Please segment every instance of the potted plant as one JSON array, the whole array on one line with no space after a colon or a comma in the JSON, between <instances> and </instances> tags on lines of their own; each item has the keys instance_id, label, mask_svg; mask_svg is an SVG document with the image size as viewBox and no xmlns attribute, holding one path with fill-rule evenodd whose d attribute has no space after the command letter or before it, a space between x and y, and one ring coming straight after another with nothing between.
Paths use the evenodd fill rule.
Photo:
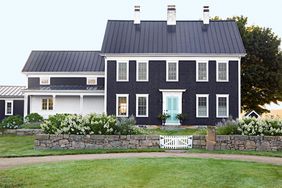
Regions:
<instances>
[{"instance_id":1,"label":"potted plant","mask_svg":"<svg viewBox=\"0 0 282 188\"><path fill-rule=\"evenodd\" d=\"M171 117L170 116L170 115L166 113L162 113L164 114L159 114L158 117L158 119L160 119L162 123L162 125L165 125L166 120Z\"/></svg>"},{"instance_id":2,"label":"potted plant","mask_svg":"<svg viewBox=\"0 0 282 188\"><path fill-rule=\"evenodd\" d=\"M184 121L187 117L186 114L180 113L176 115L176 117L180 122L181 126L182 125Z\"/></svg>"}]
</instances>

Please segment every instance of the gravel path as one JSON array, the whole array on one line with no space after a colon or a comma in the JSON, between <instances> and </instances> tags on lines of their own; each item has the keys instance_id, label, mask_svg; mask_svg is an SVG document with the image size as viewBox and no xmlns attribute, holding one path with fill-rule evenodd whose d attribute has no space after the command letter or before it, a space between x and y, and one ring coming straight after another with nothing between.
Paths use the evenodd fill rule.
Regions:
<instances>
[{"instance_id":1,"label":"gravel path","mask_svg":"<svg viewBox=\"0 0 282 188\"><path fill-rule=\"evenodd\" d=\"M199 158L210 158L215 159L234 160L254 162L265 163L277 165L282 165L282 158L274 157L255 156L251 155L246 155L224 154L219 154L197 153L176 153L170 152L172 153L166 152L151 152L149 153L125 153L103 154L94 154L72 155L51 156L35 157L29 157L7 158L0 158L0 169L26 165L42 163L53 162L67 161L76 160L91 160L108 159L131 158L153 158L176 157Z\"/></svg>"}]
</instances>

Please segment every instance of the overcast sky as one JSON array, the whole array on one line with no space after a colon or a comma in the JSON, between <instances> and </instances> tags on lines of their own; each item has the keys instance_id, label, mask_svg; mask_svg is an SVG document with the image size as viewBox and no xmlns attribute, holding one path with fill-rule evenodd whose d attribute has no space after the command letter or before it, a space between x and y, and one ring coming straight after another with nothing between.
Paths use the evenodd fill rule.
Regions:
<instances>
[{"instance_id":1,"label":"overcast sky","mask_svg":"<svg viewBox=\"0 0 282 188\"><path fill-rule=\"evenodd\" d=\"M282 13L281 9L282 5L282 0L269 0L265 1L251 0L236 0L231 1L221 0L143 0L136 1L128 0L24 0L0 0L0 65L0 85L26 85L26 79L21 70L32 50L100 50L104 34L106 23L108 19L132 19L133 15L133 6L137 4L141 5L141 19L148 20L152 19L161 20L166 20L166 5L172 3L176 5L177 13L177 19L184 20L199 20L202 16L202 5L209 5L211 10L211 16L218 16L224 18L239 15L243 15L249 17L249 23L272 28L276 34L282 37Z\"/></svg>"}]
</instances>

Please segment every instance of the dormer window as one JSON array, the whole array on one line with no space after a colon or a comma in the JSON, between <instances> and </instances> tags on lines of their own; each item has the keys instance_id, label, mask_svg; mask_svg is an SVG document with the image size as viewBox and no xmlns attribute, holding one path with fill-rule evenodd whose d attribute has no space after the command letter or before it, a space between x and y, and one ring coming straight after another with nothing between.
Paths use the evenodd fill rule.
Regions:
<instances>
[{"instance_id":1,"label":"dormer window","mask_svg":"<svg viewBox=\"0 0 282 188\"><path fill-rule=\"evenodd\" d=\"M87 85L97 85L97 78L95 77L87 77Z\"/></svg>"},{"instance_id":2,"label":"dormer window","mask_svg":"<svg viewBox=\"0 0 282 188\"><path fill-rule=\"evenodd\" d=\"M50 77L40 77L40 85L50 85Z\"/></svg>"}]
</instances>

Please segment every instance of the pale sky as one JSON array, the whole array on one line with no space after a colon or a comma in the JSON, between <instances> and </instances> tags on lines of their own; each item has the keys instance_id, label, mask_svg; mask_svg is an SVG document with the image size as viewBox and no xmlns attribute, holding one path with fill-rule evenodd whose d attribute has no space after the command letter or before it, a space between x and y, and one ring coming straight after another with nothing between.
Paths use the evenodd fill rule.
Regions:
<instances>
[{"instance_id":1,"label":"pale sky","mask_svg":"<svg viewBox=\"0 0 282 188\"><path fill-rule=\"evenodd\" d=\"M133 16L133 6L138 4L141 5L141 20L166 20L166 6L171 3L176 5L177 15L177 19L184 20L198 20L202 18L202 5L209 5L211 16L218 16L224 18L233 16L242 15L249 17L249 23L272 28L275 33L282 38L282 13L281 9L282 5L282 0L269 0L265 1L251 0L235 0L231 1L223 0L134 0L69 0L0 0L0 65L0 85L26 85L26 79L21 70L32 50L100 50L104 34L106 24L108 19L132 20Z\"/></svg>"}]
</instances>

